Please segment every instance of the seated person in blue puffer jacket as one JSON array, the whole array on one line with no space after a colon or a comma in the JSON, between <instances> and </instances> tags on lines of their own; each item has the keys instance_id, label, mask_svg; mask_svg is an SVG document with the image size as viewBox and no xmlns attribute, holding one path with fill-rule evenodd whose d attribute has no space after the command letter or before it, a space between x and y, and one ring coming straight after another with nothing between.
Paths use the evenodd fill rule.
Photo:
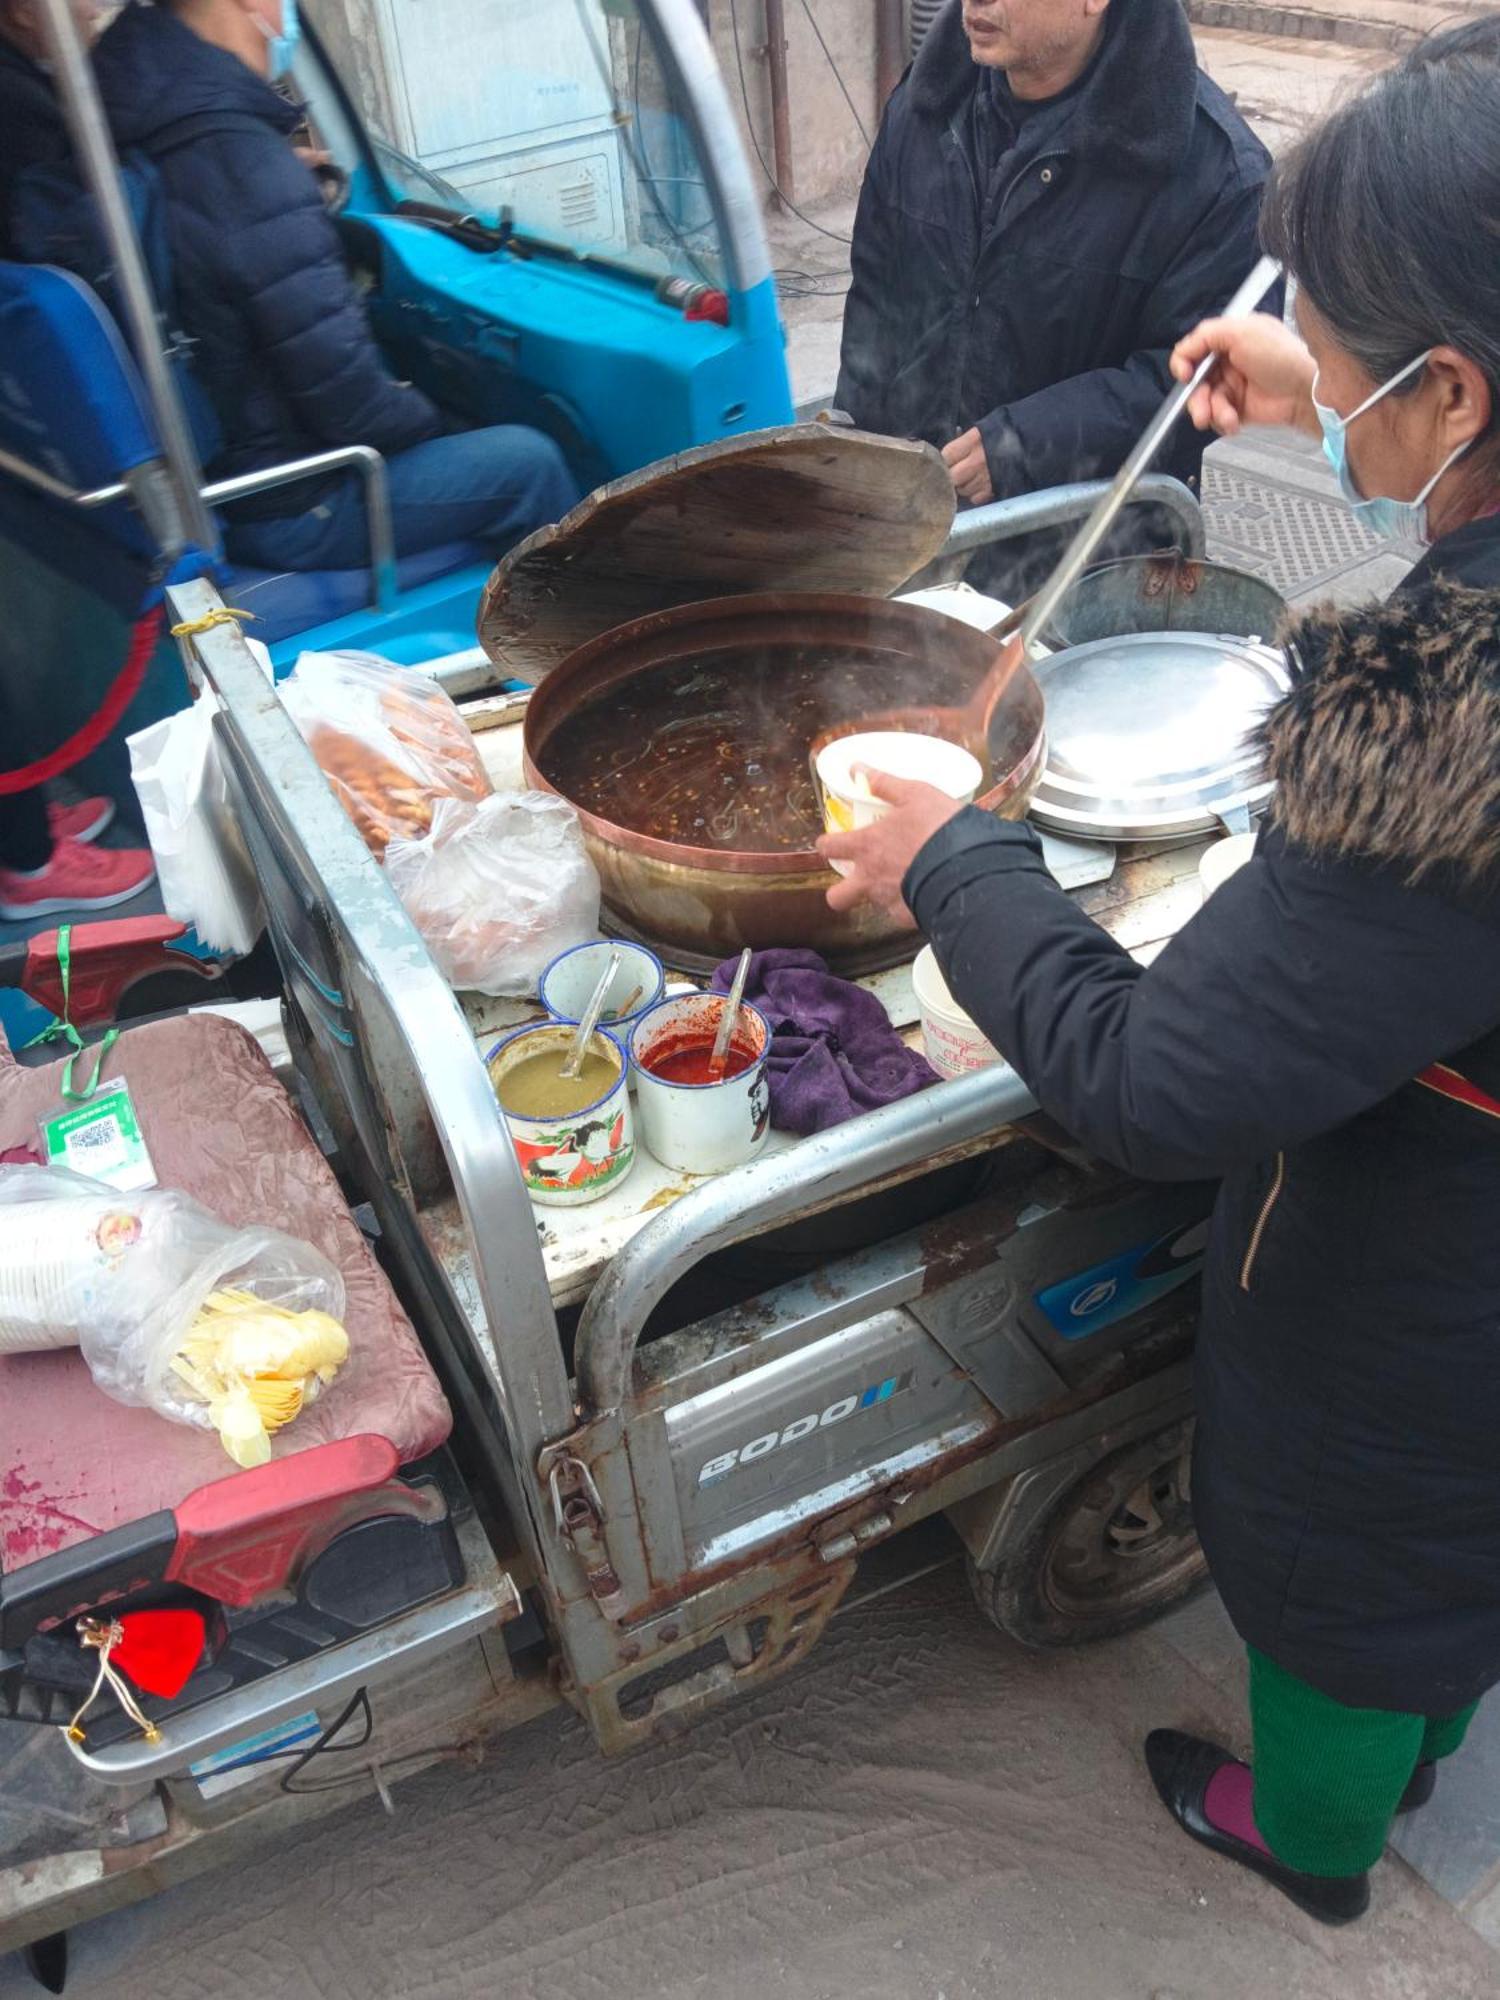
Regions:
<instances>
[{"instance_id":1,"label":"seated person in blue puffer jacket","mask_svg":"<svg viewBox=\"0 0 1500 2000\"><path fill-rule=\"evenodd\" d=\"M382 361L314 175L290 144L302 114L271 86L287 67L296 35L296 0L131 0L95 48L95 73L117 145L154 157L164 192L179 324L195 343L192 364L217 413L226 441L210 472L225 478L344 445L370 444L388 459L397 551L401 557L472 539L498 555L575 504L579 492L557 445L538 431L517 426L459 430L419 389L395 380ZM225 511L229 554L243 564L293 570L362 568L370 557L363 492L357 476L336 474L237 502ZM191 135L173 131L192 119Z\"/></svg>"}]
</instances>

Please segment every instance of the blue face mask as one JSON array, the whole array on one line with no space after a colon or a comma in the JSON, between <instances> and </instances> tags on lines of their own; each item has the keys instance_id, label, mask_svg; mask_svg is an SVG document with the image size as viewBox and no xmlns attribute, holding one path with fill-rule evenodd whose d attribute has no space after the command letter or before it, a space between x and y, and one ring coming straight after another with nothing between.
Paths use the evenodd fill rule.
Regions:
<instances>
[{"instance_id":1,"label":"blue face mask","mask_svg":"<svg viewBox=\"0 0 1500 2000\"><path fill-rule=\"evenodd\" d=\"M285 77L290 70L300 38L300 26L297 9L297 0L282 0L282 32L275 34L257 14L252 16L269 44L269 75L273 82Z\"/></svg>"},{"instance_id":2,"label":"blue face mask","mask_svg":"<svg viewBox=\"0 0 1500 2000\"><path fill-rule=\"evenodd\" d=\"M1347 430L1356 420L1425 364L1432 350L1426 350L1379 388L1345 419L1316 398L1317 377L1313 383L1312 402L1322 428L1324 454L1337 475L1342 493L1355 516L1374 533L1386 539L1410 539L1427 545L1430 539L1427 501L1446 472L1469 447L1472 439L1455 448L1412 500L1402 501L1382 496L1366 498L1360 494L1347 460Z\"/></svg>"}]
</instances>

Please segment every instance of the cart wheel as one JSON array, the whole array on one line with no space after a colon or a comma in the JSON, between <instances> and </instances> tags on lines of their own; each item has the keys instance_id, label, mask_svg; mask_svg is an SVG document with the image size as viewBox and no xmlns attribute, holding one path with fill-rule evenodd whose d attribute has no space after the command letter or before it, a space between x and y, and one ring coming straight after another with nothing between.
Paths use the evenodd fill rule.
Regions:
<instances>
[{"instance_id":1,"label":"cart wheel","mask_svg":"<svg viewBox=\"0 0 1500 2000\"><path fill-rule=\"evenodd\" d=\"M63 1930L24 1947L24 1957L27 1968L35 1979L50 1993L61 1994L65 1988L68 1966L68 1934Z\"/></svg>"},{"instance_id":2,"label":"cart wheel","mask_svg":"<svg viewBox=\"0 0 1500 2000\"><path fill-rule=\"evenodd\" d=\"M1103 1460L1062 1496L1015 1551L994 1570L981 1570L969 1560L969 1581L982 1614L1003 1631L1031 1648L1051 1649L1120 1635L1150 1621L1206 1584L1208 1570L1191 1521L1191 1418L1141 1439Z\"/></svg>"}]
</instances>

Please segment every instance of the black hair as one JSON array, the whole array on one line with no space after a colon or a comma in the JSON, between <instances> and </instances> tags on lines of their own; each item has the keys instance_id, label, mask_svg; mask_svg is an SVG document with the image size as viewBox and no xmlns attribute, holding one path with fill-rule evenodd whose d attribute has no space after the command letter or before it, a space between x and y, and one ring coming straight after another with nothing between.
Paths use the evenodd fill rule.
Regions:
<instances>
[{"instance_id":1,"label":"black hair","mask_svg":"<svg viewBox=\"0 0 1500 2000\"><path fill-rule=\"evenodd\" d=\"M1482 370L1492 394L1491 437L1500 423L1500 15L1489 15L1428 37L1366 90L1337 109L1282 158L1268 187L1260 225L1265 248L1283 263L1342 345L1376 382L1386 382L1432 345L1450 344Z\"/></svg>"}]
</instances>

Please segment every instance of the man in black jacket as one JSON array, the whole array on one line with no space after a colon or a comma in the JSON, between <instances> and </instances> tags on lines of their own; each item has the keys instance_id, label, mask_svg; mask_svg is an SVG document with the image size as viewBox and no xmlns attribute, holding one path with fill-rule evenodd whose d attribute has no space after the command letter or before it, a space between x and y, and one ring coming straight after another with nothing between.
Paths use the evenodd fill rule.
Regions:
<instances>
[{"instance_id":1,"label":"man in black jacket","mask_svg":"<svg viewBox=\"0 0 1500 2000\"><path fill-rule=\"evenodd\" d=\"M1255 227L1269 157L1221 91L1201 72L1179 0L949 0L888 106L865 177L853 238L853 278L844 325L838 404L864 429L924 439L942 449L960 499L975 504L1069 481L1113 474L1171 384L1166 361L1177 338L1227 300L1256 259ZM1000 545L981 562L986 581L1015 593L1037 577L1059 540L1055 534ZM1165 448L1159 469L1196 480L1204 441L1184 425ZM1122 547L1170 541L1159 520L1127 516Z\"/></svg>"},{"instance_id":2,"label":"man in black jacket","mask_svg":"<svg viewBox=\"0 0 1500 2000\"><path fill-rule=\"evenodd\" d=\"M226 441L212 474L229 477L343 445L369 444L387 456L398 553L404 556L472 538L498 554L575 503L578 492L557 445L537 431L516 426L454 432L427 395L390 375L375 344L315 178L289 142L302 114L271 86L296 28L293 0L133 0L102 37L95 54L95 72L117 144L154 158L164 191L179 323L196 343L193 366L216 411ZM232 506L227 537L231 555L258 566L306 570L362 567L369 559L364 503L356 481L345 478L281 489Z\"/></svg>"},{"instance_id":3,"label":"man in black jacket","mask_svg":"<svg viewBox=\"0 0 1500 2000\"><path fill-rule=\"evenodd\" d=\"M9 211L15 178L32 167L64 165L71 157L70 140L44 65L46 46L37 0L0 0L0 256L10 256ZM91 38L94 19L99 11L99 0L72 0L72 11L85 38Z\"/></svg>"}]
</instances>

